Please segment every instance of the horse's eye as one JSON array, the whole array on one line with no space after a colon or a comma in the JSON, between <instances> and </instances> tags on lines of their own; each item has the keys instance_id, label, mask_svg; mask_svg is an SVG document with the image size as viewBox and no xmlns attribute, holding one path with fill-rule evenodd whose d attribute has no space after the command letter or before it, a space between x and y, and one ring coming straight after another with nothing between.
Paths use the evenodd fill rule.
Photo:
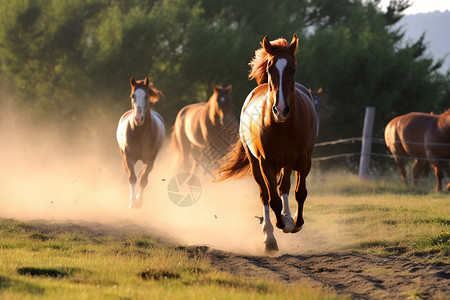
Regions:
<instances>
[{"instance_id":1,"label":"horse's eye","mask_svg":"<svg viewBox=\"0 0 450 300\"><path fill-rule=\"evenodd\" d=\"M134 101L135 98L135 94L132 94L132 98Z\"/></svg>"},{"instance_id":2,"label":"horse's eye","mask_svg":"<svg viewBox=\"0 0 450 300\"><path fill-rule=\"evenodd\" d=\"M293 69L293 74L295 74L296 70L297 69Z\"/></svg>"}]
</instances>

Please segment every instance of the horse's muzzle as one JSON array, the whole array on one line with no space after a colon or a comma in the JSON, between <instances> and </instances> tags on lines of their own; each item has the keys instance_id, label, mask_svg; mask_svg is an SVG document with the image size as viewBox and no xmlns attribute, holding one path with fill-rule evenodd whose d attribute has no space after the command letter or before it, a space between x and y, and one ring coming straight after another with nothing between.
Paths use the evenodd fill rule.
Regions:
<instances>
[{"instance_id":1,"label":"horse's muzzle","mask_svg":"<svg viewBox=\"0 0 450 300\"><path fill-rule=\"evenodd\" d=\"M277 122L282 122L286 121L290 113L290 107L288 106L285 107L282 113L281 114L275 105L272 108L272 110L274 114L275 118Z\"/></svg>"},{"instance_id":2,"label":"horse's muzzle","mask_svg":"<svg viewBox=\"0 0 450 300\"><path fill-rule=\"evenodd\" d=\"M144 122L144 116L142 115L137 115L134 117L134 121L137 126L141 126Z\"/></svg>"}]
</instances>

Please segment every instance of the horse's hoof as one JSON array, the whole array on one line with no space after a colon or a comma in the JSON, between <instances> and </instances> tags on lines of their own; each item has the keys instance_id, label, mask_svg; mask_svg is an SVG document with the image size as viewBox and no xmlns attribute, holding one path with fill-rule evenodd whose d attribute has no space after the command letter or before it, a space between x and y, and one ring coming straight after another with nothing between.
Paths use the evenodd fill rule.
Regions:
<instances>
[{"instance_id":1,"label":"horse's hoof","mask_svg":"<svg viewBox=\"0 0 450 300\"><path fill-rule=\"evenodd\" d=\"M272 255L278 251L279 251L279 249L277 243L275 239L270 239L265 241L264 242L264 250L266 254L271 255Z\"/></svg>"},{"instance_id":2,"label":"horse's hoof","mask_svg":"<svg viewBox=\"0 0 450 300\"><path fill-rule=\"evenodd\" d=\"M285 223L285 227L282 229L284 233L291 233L295 226L294 220L291 218L293 217L287 216L285 214L284 219Z\"/></svg>"},{"instance_id":3,"label":"horse's hoof","mask_svg":"<svg viewBox=\"0 0 450 300\"><path fill-rule=\"evenodd\" d=\"M293 231L292 229L291 233L296 233L302 230L302 226L299 227L295 226L294 225Z\"/></svg>"}]
</instances>

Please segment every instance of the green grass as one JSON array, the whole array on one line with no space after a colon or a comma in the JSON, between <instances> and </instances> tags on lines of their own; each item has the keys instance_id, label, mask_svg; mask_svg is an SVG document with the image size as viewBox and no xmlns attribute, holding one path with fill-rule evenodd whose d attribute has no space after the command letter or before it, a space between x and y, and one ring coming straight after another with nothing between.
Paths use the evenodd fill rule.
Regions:
<instances>
[{"instance_id":1,"label":"green grass","mask_svg":"<svg viewBox=\"0 0 450 300\"><path fill-rule=\"evenodd\" d=\"M442 256L441 263L450 263L450 198L450 193L435 193L433 187L426 186L409 188L398 182L374 181L360 182L356 176L345 174L338 174L321 181L313 178L308 187L308 198L305 204L305 218L311 218L310 226L313 230L317 230L322 238L330 243L339 244L341 250L360 252L368 252L385 255L416 254L425 254L430 253Z\"/></svg>"},{"instance_id":2,"label":"green grass","mask_svg":"<svg viewBox=\"0 0 450 300\"><path fill-rule=\"evenodd\" d=\"M105 234L92 234L70 230L65 232L58 230L51 231L48 226L35 225L8 219L0 219L0 299L193 299L289 299L293 298L322 299L339 299L336 295L320 289L310 287L306 284L287 285L265 279L253 279L237 277L215 270L206 258L201 258L176 245L163 243L146 234L129 234L125 235Z\"/></svg>"}]
</instances>

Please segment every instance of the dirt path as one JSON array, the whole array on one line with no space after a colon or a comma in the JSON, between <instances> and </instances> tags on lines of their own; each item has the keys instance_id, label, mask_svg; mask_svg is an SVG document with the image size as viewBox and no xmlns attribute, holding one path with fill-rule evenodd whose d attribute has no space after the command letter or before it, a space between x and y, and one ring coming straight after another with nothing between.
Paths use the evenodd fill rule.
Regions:
<instances>
[{"instance_id":1,"label":"dirt path","mask_svg":"<svg viewBox=\"0 0 450 300\"><path fill-rule=\"evenodd\" d=\"M228 252L208 249L207 247L187 247L186 250L198 254L207 256L211 261L212 265L223 271L242 276L259 277L283 281L292 284L304 279L314 286L326 286L342 295L350 295L352 299L450 299L450 265L441 266L428 263L426 262L435 258L431 253L424 256L378 256L367 254L339 253L330 253L310 255L284 255L277 257L269 257L240 255Z\"/></svg>"}]
</instances>

